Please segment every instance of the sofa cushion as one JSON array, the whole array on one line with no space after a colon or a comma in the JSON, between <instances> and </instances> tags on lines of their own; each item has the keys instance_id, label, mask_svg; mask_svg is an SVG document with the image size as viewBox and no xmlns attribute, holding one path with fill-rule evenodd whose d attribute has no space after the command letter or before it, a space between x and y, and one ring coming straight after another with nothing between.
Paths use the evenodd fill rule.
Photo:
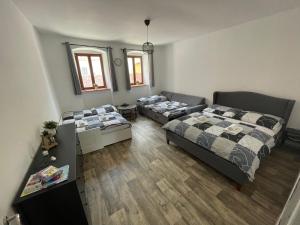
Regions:
<instances>
[{"instance_id":1,"label":"sofa cushion","mask_svg":"<svg viewBox=\"0 0 300 225\"><path fill-rule=\"evenodd\" d=\"M162 91L161 94L162 95L168 98L166 99L170 101L171 101L173 93L171 92L166 91Z\"/></svg>"},{"instance_id":2,"label":"sofa cushion","mask_svg":"<svg viewBox=\"0 0 300 225\"><path fill-rule=\"evenodd\" d=\"M166 96L160 95L155 95L147 97L142 97L138 99L137 100L137 104L140 105L146 105L153 104L158 102L162 102L167 100Z\"/></svg>"},{"instance_id":3,"label":"sofa cushion","mask_svg":"<svg viewBox=\"0 0 300 225\"><path fill-rule=\"evenodd\" d=\"M183 103L186 103L191 106L200 105L205 103L205 98L200 97L196 96L189 95L177 93L165 91L162 91L161 94L167 97L169 101L175 101Z\"/></svg>"}]
</instances>

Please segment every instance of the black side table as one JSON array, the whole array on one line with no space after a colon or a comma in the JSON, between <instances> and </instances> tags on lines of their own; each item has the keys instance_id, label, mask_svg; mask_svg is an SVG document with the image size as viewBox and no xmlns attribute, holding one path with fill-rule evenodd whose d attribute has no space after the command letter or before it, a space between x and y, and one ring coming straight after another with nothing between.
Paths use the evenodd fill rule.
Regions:
<instances>
[{"instance_id":1,"label":"black side table","mask_svg":"<svg viewBox=\"0 0 300 225\"><path fill-rule=\"evenodd\" d=\"M300 130L296 129L288 128L286 130L285 144L287 144L289 146L300 149Z\"/></svg>"},{"instance_id":2,"label":"black side table","mask_svg":"<svg viewBox=\"0 0 300 225\"><path fill-rule=\"evenodd\" d=\"M128 120L136 120L137 116L137 106L135 105L130 105L126 106L118 106L117 108L119 112L122 116Z\"/></svg>"}]
</instances>

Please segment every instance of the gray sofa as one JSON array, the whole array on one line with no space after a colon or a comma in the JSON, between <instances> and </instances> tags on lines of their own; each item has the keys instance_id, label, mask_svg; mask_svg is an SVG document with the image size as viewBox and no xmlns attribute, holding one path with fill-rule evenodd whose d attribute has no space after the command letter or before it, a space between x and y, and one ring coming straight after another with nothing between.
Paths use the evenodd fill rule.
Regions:
<instances>
[{"instance_id":1,"label":"gray sofa","mask_svg":"<svg viewBox=\"0 0 300 225\"><path fill-rule=\"evenodd\" d=\"M154 111L146 107L142 104L137 103L138 110L140 114L152 119L153 120L159 123L164 124L171 120L187 114L199 111L202 111L207 106L205 103L205 98L196 96L188 95L177 93L165 91L163 91L159 94L165 96L167 99L167 101L175 101L188 104L188 108L187 112L184 112L175 116L170 116L168 117L160 113Z\"/></svg>"}]
</instances>

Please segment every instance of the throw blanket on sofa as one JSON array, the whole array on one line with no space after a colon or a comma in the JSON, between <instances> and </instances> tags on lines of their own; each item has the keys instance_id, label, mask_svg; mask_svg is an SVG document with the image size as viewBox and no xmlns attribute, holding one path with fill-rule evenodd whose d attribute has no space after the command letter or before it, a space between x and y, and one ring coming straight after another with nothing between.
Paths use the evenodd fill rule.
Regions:
<instances>
[{"instance_id":1,"label":"throw blanket on sofa","mask_svg":"<svg viewBox=\"0 0 300 225\"><path fill-rule=\"evenodd\" d=\"M145 108L149 108L154 111L160 113L164 113L173 110L185 107L188 105L186 103L182 103L174 101L165 101L163 102L156 103L154 104L146 105Z\"/></svg>"},{"instance_id":2,"label":"throw blanket on sofa","mask_svg":"<svg viewBox=\"0 0 300 225\"><path fill-rule=\"evenodd\" d=\"M76 127L77 132L80 132L92 129L98 128L102 130L104 130L109 127L112 127L119 126L127 124L129 128L131 126L130 122L129 122L118 113L116 112L109 112L111 113L106 113L104 114L86 117L82 118L81 120L77 120L75 121Z\"/></svg>"},{"instance_id":3,"label":"throw blanket on sofa","mask_svg":"<svg viewBox=\"0 0 300 225\"><path fill-rule=\"evenodd\" d=\"M247 174L250 181L253 181L255 172L259 166L261 160L267 156L270 152L272 147L274 147L277 133L266 127L218 115L213 113L207 112L200 113L196 112L171 121L164 125L163 128L173 132L212 152L238 166L241 170ZM237 133L231 133L236 130L241 131Z\"/></svg>"},{"instance_id":4,"label":"throw blanket on sofa","mask_svg":"<svg viewBox=\"0 0 300 225\"><path fill-rule=\"evenodd\" d=\"M186 103L182 103L174 101L165 101L163 102L159 102L154 104L146 105L145 108L148 108L155 112L162 114L167 117L173 117L182 115L186 114L186 113L189 108L189 107Z\"/></svg>"},{"instance_id":5,"label":"throw blanket on sofa","mask_svg":"<svg viewBox=\"0 0 300 225\"><path fill-rule=\"evenodd\" d=\"M138 104L142 105L146 105L153 104L159 102L166 101L167 99L168 98L162 95L152 95L154 96L144 97L137 99Z\"/></svg>"}]
</instances>

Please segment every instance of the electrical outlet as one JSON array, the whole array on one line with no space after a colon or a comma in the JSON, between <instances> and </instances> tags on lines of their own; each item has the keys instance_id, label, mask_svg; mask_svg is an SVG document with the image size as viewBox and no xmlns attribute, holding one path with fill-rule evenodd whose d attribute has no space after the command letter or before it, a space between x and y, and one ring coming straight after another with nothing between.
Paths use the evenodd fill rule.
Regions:
<instances>
[{"instance_id":1,"label":"electrical outlet","mask_svg":"<svg viewBox=\"0 0 300 225\"><path fill-rule=\"evenodd\" d=\"M6 216L3 220L3 225L22 225L20 218L20 215L18 214L16 214L10 217L8 217Z\"/></svg>"}]
</instances>

